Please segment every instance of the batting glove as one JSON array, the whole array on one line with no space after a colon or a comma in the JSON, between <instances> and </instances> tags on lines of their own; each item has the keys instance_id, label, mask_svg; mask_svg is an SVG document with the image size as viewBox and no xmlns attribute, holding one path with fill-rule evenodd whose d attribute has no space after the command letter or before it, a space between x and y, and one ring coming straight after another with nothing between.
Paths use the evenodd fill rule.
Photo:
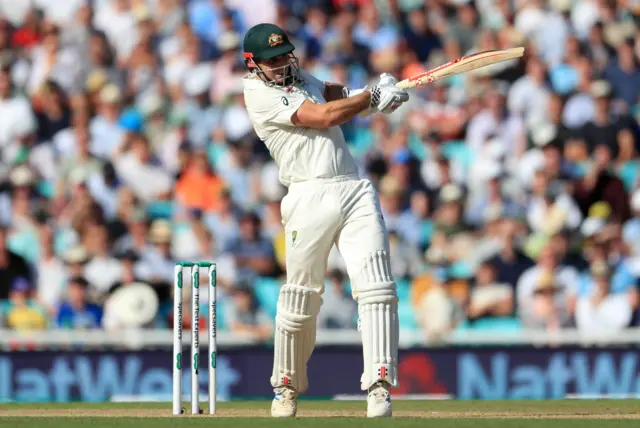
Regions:
<instances>
[{"instance_id":1,"label":"batting glove","mask_svg":"<svg viewBox=\"0 0 640 428\"><path fill-rule=\"evenodd\" d=\"M380 77L379 83L371 89L372 93L372 105L379 111L386 114L390 114L398 108L403 103L409 100L409 94L404 90L396 87L397 79L388 73L383 73Z\"/></svg>"}]
</instances>

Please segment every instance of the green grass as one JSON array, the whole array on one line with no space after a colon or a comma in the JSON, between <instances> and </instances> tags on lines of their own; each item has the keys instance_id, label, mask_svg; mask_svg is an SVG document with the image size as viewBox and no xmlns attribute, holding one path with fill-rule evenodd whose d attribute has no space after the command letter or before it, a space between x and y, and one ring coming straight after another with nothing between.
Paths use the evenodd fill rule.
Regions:
<instances>
[{"instance_id":1,"label":"green grass","mask_svg":"<svg viewBox=\"0 0 640 428\"><path fill-rule=\"evenodd\" d=\"M407 427L470 428L611 428L640 426L640 401L630 400L568 401L396 401L393 406L397 416L391 419L371 420L364 418L365 402L300 401L299 408L300 419L279 420L268 418L269 401L246 401L219 403L220 415L214 418L185 416L170 417L171 403L77 403L43 404L34 403L0 405L0 427L57 428L183 428L214 427L255 428L319 427L329 426L333 428L366 427L403 428ZM189 410L189 402L183 405Z\"/></svg>"}]
</instances>

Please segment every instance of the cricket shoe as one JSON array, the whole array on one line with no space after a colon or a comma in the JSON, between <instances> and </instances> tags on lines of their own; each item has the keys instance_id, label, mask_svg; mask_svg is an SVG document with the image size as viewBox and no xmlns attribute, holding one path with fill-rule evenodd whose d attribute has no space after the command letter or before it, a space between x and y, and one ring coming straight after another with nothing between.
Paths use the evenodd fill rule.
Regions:
<instances>
[{"instance_id":1,"label":"cricket shoe","mask_svg":"<svg viewBox=\"0 0 640 428\"><path fill-rule=\"evenodd\" d=\"M388 417L392 417L392 406L388 383L384 381L378 381L369 388L367 399L367 418Z\"/></svg>"},{"instance_id":2,"label":"cricket shoe","mask_svg":"<svg viewBox=\"0 0 640 428\"><path fill-rule=\"evenodd\" d=\"M275 393L271 408L271 413L272 417L284 418L289 417L295 417L297 410L297 402L298 392L294 389L288 386L282 386L274 389L274 393Z\"/></svg>"}]
</instances>

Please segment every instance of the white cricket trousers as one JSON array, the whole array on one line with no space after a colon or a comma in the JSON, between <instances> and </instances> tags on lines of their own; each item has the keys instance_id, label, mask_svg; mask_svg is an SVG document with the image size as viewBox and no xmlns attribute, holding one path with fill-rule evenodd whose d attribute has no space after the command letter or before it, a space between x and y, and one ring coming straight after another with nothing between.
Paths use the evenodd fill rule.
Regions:
<instances>
[{"instance_id":1,"label":"white cricket trousers","mask_svg":"<svg viewBox=\"0 0 640 428\"><path fill-rule=\"evenodd\" d=\"M382 216L377 193L368 179L360 179L356 176L344 176L334 178L313 180L290 184L288 193L281 202L281 212L286 235L286 259L287 283L309 287L320 293L324 292L324 281L329 253L334 242L345 261L350 278L358 277L368 255L382 250L389 254L387 232Z\"/></svg>"}]
</instances>

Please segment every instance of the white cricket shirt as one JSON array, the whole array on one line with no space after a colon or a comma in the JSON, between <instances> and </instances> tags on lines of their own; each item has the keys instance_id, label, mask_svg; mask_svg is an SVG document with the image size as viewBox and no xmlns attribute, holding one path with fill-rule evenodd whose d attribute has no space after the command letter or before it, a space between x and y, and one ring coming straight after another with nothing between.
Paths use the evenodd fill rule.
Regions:
<instances>
[{"instance_id":1,"label":"white cricket shirt","mask_svg":"<svg viewBox=\"0 0 640 428\"><path fill-rule=\"evenodd\" d=\"M316 103L326 103L324 95L325 84L301 69L300 81L290 88L270 87L257 77L249 74L243 78L245 104L256 133L265 144L279 168L279 178L283 185L288 186L292 183L321 178L330 178L338 176L357 174L356 164L347 146L341 129L337 126L325 129L316 129L305 127L295 127L290 118L306 100Z\"/></svg>"}]
</instances>

